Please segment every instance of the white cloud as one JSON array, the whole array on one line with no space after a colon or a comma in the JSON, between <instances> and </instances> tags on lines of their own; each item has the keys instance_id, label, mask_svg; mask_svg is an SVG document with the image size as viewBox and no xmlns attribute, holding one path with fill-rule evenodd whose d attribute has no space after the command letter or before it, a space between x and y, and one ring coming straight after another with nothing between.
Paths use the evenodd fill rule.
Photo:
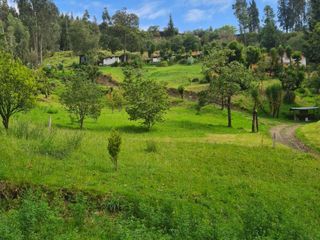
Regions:
<instances>
[{"instance_id":1,"label":"white cloud","mask_svg":"<svg viewBox=\"0 0 320 240\"><path fill-rule=\"evenodd\" d=\"M149 2L142 5L143 6L139 8L134 10L130 10L130 12L133 12L139 16L140 18L152 20L165 16L169 14L169 11L166 9L161 7L161 2L155 1L157 2Z\"/></svg>"},{"instance_id":2,"label":"white cloud","mask_svg":"<svg viewBox=\"0 0 320 240\"><path fill-rule=\"evenodd\" d=\"M210 8L211 15L213 11L214 12L223 12L232 6L233 0L184 0L183 6L190 6L198 8L205 8L203 7ZM207 13L208 12L210 11L206 9Z\"/></svg>"},{"instance_id":3,"label":"white cloud","mask_svg":"<svg viewBox=\"0 0 320 240\"><path fill-rule=\"evenodd\" d=\"M199 9L192 9L188 11L185 17L185 20L189 22L197 22L201 21L205 19L207 14L206 11Z\"/></svg>"}]
</instances>

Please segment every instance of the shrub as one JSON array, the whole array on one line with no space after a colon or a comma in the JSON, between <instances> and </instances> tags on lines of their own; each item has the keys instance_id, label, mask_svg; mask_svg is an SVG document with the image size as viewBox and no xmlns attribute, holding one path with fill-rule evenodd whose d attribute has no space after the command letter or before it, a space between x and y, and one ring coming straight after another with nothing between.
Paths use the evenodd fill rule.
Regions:
<instances>
[{"instance_id":1,"label":"shrub","mask_svg":"<svg viewBox=\"0 0 320 240\"><path fill-rule=\"evenodd\" d=\"M190 81L194 83L196 82L199 82L200 81L199 78L194 78Z\"/></svg>"},{"instance_id":2,"label":"shrub","mask_svg":"<svg viewBox=\"0 0 320 240\"><path fill-rule=\"evenodd\" d=\"M120 135L118 131L114 130L112 130L110 135L108 139L108 151L111 158L112 163L114 164L115 170L119 169L118 168L118 156L120 152L120 148L122 140Z\"/></svg>"},{"instance_id":3,"label":"shrub","mask_svg":"<svg viewBox=\"0 0 320 240\"><path fill-rule=\"evenodd\" d=\"M287 91L285 94L284 98L284 102L287 104L291 104L295 103L295 101L296 95L294 91Z\"/></svg>"},{"instance_id":4,"label":"shrub","mask_svg":"<svg viewBox=\"0 0 320 240\"><path fill-rule=\"evenodd\" d=\"M184 97L184 95L185 87L181 85L182 86L177 87L179 88L177 89L181 97L182 100Z\"/></svg>"},{"instance_id":5,"label":"shrub","mask_svg":"<svg viewBox=\"0 0 320 240\"><path fill-rule=\"evenodd\" d=\"M157 147L156 142L152 140L148 140L146 143L146 152L151 153L156 153L157 151Z\"/></svg>"},{"instance_id":6,"label":"shrub","mask_svg":"<svg viewBox=\"0 0 320 240\"><path fill-rule=\"evenodd\" d=\"M168 67L169 65L167 61L162 61L157 65L160 67Z\"/></svg>"},{"instance_id":7,"label":"shrub","mask_svg":"<svg viewBox=\"0 0 320 240\"><path fill-rule=\"evenodd\" d=\"M58 135L56 131L50 131L41 142L39 146L39 151L40 153L45 155L49 155L55 158L62 159L68 156L81 145L83 134L81 133L71 133L59 134Z\"/></svg>"}]
</instances>

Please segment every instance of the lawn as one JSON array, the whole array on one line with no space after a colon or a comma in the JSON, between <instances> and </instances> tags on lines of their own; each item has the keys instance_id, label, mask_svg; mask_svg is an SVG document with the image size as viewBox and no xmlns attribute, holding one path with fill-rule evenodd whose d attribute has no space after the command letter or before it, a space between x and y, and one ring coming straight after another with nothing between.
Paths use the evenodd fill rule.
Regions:
<instances>
[{"instance_id":1,"label":"lawn","mask_svg":"<svg viewBox=\"0 0 320 240\"><path fill-rule=\"evenodd\" d=\"M45 186L50 189L69 189L69 191L81 191L89 195L96 194L101 195L106 203L104 210L97 208L88 202L90 211L84 216L85 222L84 227L74 230L68 239L210 239L295 239L317 239L320 235L320 190L318 184L320 180L320 162L309 155L296 152L280 145L273 150L268 131L269 126L276 123L272 120L262 119L261 134L250 134L251 123L249 114L233 111L234 126L230 129L226 127L227 113L213 106L209 106L203 109L200 114L196 114L194 103L184 102L172 107L168 113L165 122L158 124L149 133L142 128L139 123L129 121L125 111L111 113L110 109L104 109L102 115L97 121L87 119L84 132L77 130L77 125L72 123L68 115L54 96L47 100L39 101L38 106L30 112L17 115L14 119L11 131L7 134L1 128L0 141L0 179L16 184L27 183L36 186ZM107 138L112 127L118 129L122 133L123 142L119 160L119 171L115 172L107 154ZM5 213L5 220L0 220L0 234L3 226L7 226L10 232L7 222L12 218L13 211L22 214L25 207L22 202L21 209L16 205L10 208L0 207ZM57 233L68 226L75 228L71 220L73 215L69 212L62 214L65 224L57 225ZM157 146L154 152L147 151L147 144L150 140ZM45 127L51 114L53 124L51 134ZM78 216L78 209L74 214Z\"/></svg>"},{"instance_id":2,"label":"lawn","mask_svg":"<svg viewBox=\"0 0 320 240\"><path fill-rule=\"evenodd\" d=\"M186 86L186 88L193 88L194 85L200 85L198 84L191 84L191 81L196 78L200 80L203 79L202 68L201 64L195 64L190 66L188 65L181 65L177 64L170 66L166 67L148 66L143 66L143 70L145 77L149 78L156 81L167 84L168 87L176 88L181 85ZM124 76L122 72L122 68L118 67L102 67L101 70L103 74L110 74L115 81L122 82L124 78Z\"/></svg>"},{"instance_id":3,"label":"lawn","mask_svg":"<svg viewBox=\"0 0 320 240\"><path fill-rule=\"evenodd\" d=\"M320 122L316 122L318 123L309 124L305 125L298 130L297 136L309 146L312 148L317 150L320 151Z\"/></svg>"}]
</instances>

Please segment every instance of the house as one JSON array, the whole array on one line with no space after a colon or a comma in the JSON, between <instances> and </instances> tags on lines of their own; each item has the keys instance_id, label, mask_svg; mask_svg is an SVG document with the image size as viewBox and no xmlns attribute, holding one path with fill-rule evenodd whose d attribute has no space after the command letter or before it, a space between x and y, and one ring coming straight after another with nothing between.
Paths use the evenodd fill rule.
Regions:
<instances>
[{"instance_id":1,"label":"house","mask_svg":"<svg viewBox=\"0 0 320 240\"><path fill-rule=\"evenodd\" d=\"M289 59L286 53L285 53L282 58L282 61L284 65L292 65L290 64L295 63L294 59L291 58L291 61L290 58ZM307 66L307 62L305 56L302 55L300 63L301 66Z\"/></svg>"},{"instance_id":2,"label":"house","mask_svg":"<svg viewBox=\"0 0 320 240\"><path fill-rule=\"evenodd\" d=\"M120 63L121 61L120 57L118 56L109 56L111 57L107 57L103 59L102 65L106 66L110 66L116 63Z\"/></svg>"},{"instance_id":3,"label":"house","mask_svg":"<svg viewBox=\"0 0 320 240\"><path fill-rule=\"evenodd\" d=\"M151 61L151 63L156 64L161 62L162 60L162 59L159 52L154 53L152 54L150 59Z\"/></svg>"}]
</instances>

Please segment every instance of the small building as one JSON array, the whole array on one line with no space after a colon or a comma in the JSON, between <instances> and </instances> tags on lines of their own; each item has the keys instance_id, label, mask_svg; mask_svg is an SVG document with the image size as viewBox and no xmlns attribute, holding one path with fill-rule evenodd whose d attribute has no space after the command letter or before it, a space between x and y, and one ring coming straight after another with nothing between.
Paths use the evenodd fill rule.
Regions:
<instances>
[{"instance_id":1,"label":"small building","mask_svg":"<svg viewBox=\"0 0 320 240\"><path fill-rule=\"evenodd\" d=\"M161 62L162 60L161 55L160 57L160 52L156 52L152 54L150 59L151 61L151 63L156 64Z\"/></svg>"},{"instance_id":2,"label":"small building","mask_svg":"<svg viewBox=\"0 0 320 240\"><path fill-rule=\"evenodd\" d=\"M291 61L290 59L287 55L286 53L285 53L282 58L282 62L283 64L288 66L292 64L293 63L295 63L294 59L291 58ZM301 58L300 64L301 66L305 66L305 67L307 66L307 62L306 57L302 55Z\"/></svg>"},{"instance_id":3,"label":"small building","mask_svg":"<svg viewBox=\"0 0 320 240\"><path fill-rule=\"evenodd\" d=\"M121 61L120 57L118 56L112 56L110 57L104 58L102 62L102 65L106 66L110 66L116 63L120 63Z\"/></svg>"},{"instance_id":4,"label":"small building","mask_svg":"<svg viewBox=\"0 0 320 240\"><path fill-rule=\"evenodd\" d=\"M293 112L294 120L297 121L306 121L304 122L314 121L318 120L319 114L319 107L294 107L289 110Z\"/></svg>"}]
</instances>

